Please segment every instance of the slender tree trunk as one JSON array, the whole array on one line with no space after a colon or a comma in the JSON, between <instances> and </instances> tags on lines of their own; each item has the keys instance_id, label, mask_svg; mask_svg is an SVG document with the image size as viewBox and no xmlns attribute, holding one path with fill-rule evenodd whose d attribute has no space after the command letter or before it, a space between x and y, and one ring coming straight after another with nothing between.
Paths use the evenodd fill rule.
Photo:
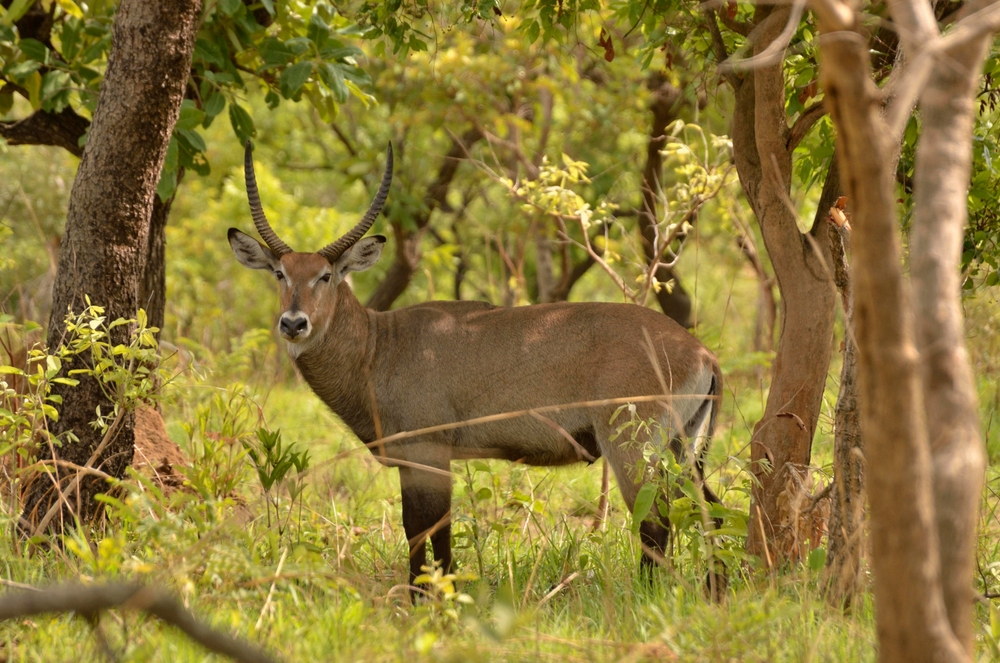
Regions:
<instances>
[{"instance_id":1,"label":"slender tree trunk","mask_svg":"<svg viewBox=\"0 0 1000 663\"><path fill-rule=\"evenodd\" d=\"M782 559L782 551L778 500L788 479L787 467L809 465L831 354L835 305L835 290L829 270L830 251L825 224L814 222L809 234L801 233L787 199L791 180L791 154L794 144L785 111L784 78L781 57L774 62L744 72L734 82L736 96L733 131L734 157L741 184L758 220L779 287L782 303L782 328L764 415L755 428L751 445L752 469L755 479L751 497L748 550L769 564L776 564ZM754 52L759 54L776 38L788 20L789 7L760 5L756 8Z\"/></svg>"},{"instance_id":2,"label":"slender tree trunk","mask_svg":"<svg viewBox=\"0 0 1000 663\"><path fill-rule=\"evenodd\" d=\"M166 294L165 274L166 270L165 257L166 241L165 232L169 214L177 193L165 201L161 201L158 195L154 197L145 252L145 262L140 283L138 305L146 310L149 325L162 329L164 322ZM185 170L180 167L177 177L178 187L183 178Z\"/></svg>"},{"instance_id":3,"label":"slender tree trunk","mask_svg":"<svg viewBox=\"0 0 1000 663\"><path fill-rule=\"evenodd\" d=\"M48 334L50 348L62 343L66 311L81 311L87 294L93 303L104 307L108 321L135 316L156 188L169 139L178 116L190 65L201 5L198 0L167 0L151 3L140 0L123 0L115 19L112 49L94 117L70 198L65 237L62 243ZM89 425L98 406L106 413L113 407L95 380L83 379L78 387L55 389L64 398L59 420L49 427L65 441L54 450L56 457L82 465L96 449L103 436ZM120 477L133 458L133 416L125 415L118 432L96 463L103 472ZM24 516L28 523L43 515L56 498L51 480L43 476L32 484L26 497ZM88 520L100 511L92 496L106 488L103 481L87 479L82 482L79 499L62 513ZM130 331L124 325L112 331L112 343L125 342ZM76 443L65 439L70 430L80 439ZM65 483L67 472L57 470L55 476ZM77 367L78 359L66 369ZM59 518L51 522L58 528Z\"/></svg>"},{"instance_id":4,"label":"slender tree trunk","mask_svg":"<svg viewBox=\"0 0 1000 663\"><path fill-rule=\"evenodd\" d=\"M653 92L650 108L653 115L647 151L647 161L643 172L642 203L638 212L638 221L643 240L643 249L647 262L657 259L655 242L657 218L657 204L661 191L662 169L662 156L660 152L665 143L665 128L675 120L682 93L658 74L651 77L649 85ZM692 302L675 271L666 265L660 265L654 276L661 283L672 283L671 288L663 287L654 293L663 312L683 326L689 328L693 326L691 315Z\"/></svg>"},{"instance_id":5,"label":"slender tree trunk","mask_svg":"<svg viewBox=\"0 0 1000 663\"><path fill-rule=\"evenodd\" d=\"M958 273L971 154L972 99L990 35L972 34L928 62L930 73L920 98L924 127L918 148L911 270L919 297L913 298L902 272L901 251L893 192L894 182L889 131L880 114L881 91L873 84L859 14L838 0L814 0L821 33L838 33L839 39L821 39L823 85L838 132L838 155L855 216L852 263L862 423L868 454L867 482L871 513L877 625L882 661L968 661L972 653L971 602L974 535L984 459L979 433L971 371L963 345ZM921 51L935 45L940 36L930 3L916 1L889 5L910 65L917 70ZM983 27L980 23L955 27L950 35ZM970 3L970 11L990 5L987 1Z\"/></svg>"},{"instance_id":6,"label":"slender tree trunk","mask_svg":"<svg viewBox=\"0 0 1000 663\"><path fill-rule=\"evenodd\" d=\"M857 348L854 332L854 309L847 254L850 230L830 224L835 280L841 296L844 314L844 331L840 385L835 411L834 438L834 479L831 496L831 511L829 521L827 569L829 599L834 605L849 606L860 587L862 579L862 561L864 549L864 450L858 405L857 374ZM838 168L835 162L830 170Z\"/></svg>"},{"instance_id":7,"label":"slender tree trunk","mask_svg":"<svg viewBox=\"0 0 1000 663\"><path fill-rule=\"evenodd\" d=\"M450 187L459 165L467 156L469 148L483 136L478 129L472 128L459 139L454 140L450 149L439 169L437 177L428 189L424 210L411 221L416 230L407 229L400 221L392 221L396 244L396 252L395 259L382 281L366 303L367 307L380 311L388 310L399 296L405 291L418 267L421 256L420 243L433 212L444 205Z\"/></svg>"},{"instance_id":8,"label":"slender tree trunk","mask_svg":"<svg viewBox=\"0 0 1000 663\"><path fill-rule=\"evenodd\" d=\"M951 628L969 656L973 655L973 586L977 517L986 461L980 429L975 383L964 341L964 325L960 299L960 263L967 213L967 193L970 179L973 124L977 86L992 35L985 35L954 48L937 61L919 102L923 126L916 155L914 182L914 211L910 249L911 271L914 289L920 295L914 298L917 348L921 356L924 400L932 464L935 514L941 549L943 595ZM970 11L994 4L991 0L970 2Z\"/></svg>"}]
</instances>

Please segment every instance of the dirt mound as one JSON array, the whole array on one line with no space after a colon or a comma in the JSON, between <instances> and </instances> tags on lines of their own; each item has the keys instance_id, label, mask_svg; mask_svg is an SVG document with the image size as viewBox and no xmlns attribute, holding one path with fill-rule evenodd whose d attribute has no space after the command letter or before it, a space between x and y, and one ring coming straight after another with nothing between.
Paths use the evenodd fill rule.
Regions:
<instances>
[{"instance_id":1,"label":"dirt mound","mask_svg":"<svg viewBox=\"0 0 1000 663\"><path fill-rule=\"evenodd\" d=\"M183 477L177 469L188 465L188 461L177 444L169 439L162 417L155 409L148 407L138 407L135 413L135 452L132 466L163 485L176 487L182 485Z\"/></svg>"}]
</instances>

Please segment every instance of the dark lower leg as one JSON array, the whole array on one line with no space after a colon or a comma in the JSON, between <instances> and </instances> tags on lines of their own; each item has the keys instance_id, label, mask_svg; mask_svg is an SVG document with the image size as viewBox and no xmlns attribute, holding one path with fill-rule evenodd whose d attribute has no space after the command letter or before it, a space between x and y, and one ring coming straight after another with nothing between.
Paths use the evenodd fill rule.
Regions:
<instances>
[{"instance_id":1,"label":"dark lower leg","mask_svg":"<svg viewBox=\"0 0 1000 663\"><path fill-rule=\"evenodd\" d=\"M667 544L669 537L669 529L659 522L644 521L640 525L639 531L643 552L640 565L640 570L647 573L664 562Z\"/></svg>"},{"instance_id":2,"label":"dark lower leg","mask_svg":"<svg viewBox=\"0 0 1000 663\"><path fill-rule=\"evenodd\" d=\"M432 543L435 558L439 559L446 571L451 568L450 530L451 478L432 473L416 471L409 468L401 468L400 473L402 493L403 526L409 543L410 561L410 570L409 579L411 586L417 577L423 573L422 567L426 565L426 544L429 538Z\"/></svg>"}]
</instances>

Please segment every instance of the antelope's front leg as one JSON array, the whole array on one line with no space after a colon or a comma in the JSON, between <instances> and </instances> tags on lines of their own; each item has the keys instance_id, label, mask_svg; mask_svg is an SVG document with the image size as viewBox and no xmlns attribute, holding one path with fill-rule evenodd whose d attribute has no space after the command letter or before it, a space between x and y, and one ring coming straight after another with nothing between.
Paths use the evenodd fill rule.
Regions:
<instances>
[{"instance_id":1,"label":"antelope's front leg","mask_svg":"<svg viewBox=\"0 0 1000 663\"><path fill-rule=\"evenodd\" d=\"M439 560L444 573L450 572L452 565L450 538L450 520L452 481L448 462L424 463L426 469L400 467L403 525L409 544L410 566L409 581L412 586L416 577L424 572L420 568L426 564L426 543L429 538L433 548L434 559Z\"/></svg>"}]
</instances>

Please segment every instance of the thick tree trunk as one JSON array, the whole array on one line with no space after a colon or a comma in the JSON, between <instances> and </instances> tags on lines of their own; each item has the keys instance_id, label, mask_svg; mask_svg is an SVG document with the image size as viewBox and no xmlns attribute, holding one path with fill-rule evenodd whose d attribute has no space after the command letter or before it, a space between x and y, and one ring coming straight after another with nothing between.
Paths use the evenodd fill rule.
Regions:
<instances>
[{"instance_id":1,"label":"thick tree trunk","mask_svg":"<svg viewBox=\"0 0 1000 663\"><path fill-rule=\"evenodd\" d=\"M893 190L894 182L889 131L880 114L880 91L872 81L858 13L837 0L815 0L821 33L838 33L838 39L822 39L822 81L838 133L838 155L853 209L853 278L862 422L868 457L867 481L871 513L877 623L881 661L970 661L973 642L971 618L973 542L984 459L979 434L971 372L962 341L958 270L971 155L972 97L989 38L985 33L965 38L930 62L929 83L920 97L925 129L919 143L911 269L919 297L914 299L903 275ZM890 4L911 67L917 68L920 52L941 38L929 3L918 1ZM973 11L991 2L972 2ZM957 26L950 34L962 34Z\"/></svg>"},{"instance_id":2,"label":"thick tree trunk","mask_svg":"<svg viewBox=\"0 0 1000 663\"><path fill-rule=\"evenodd\" d=\"M428 189L424 210L412 220L415 230L410 230L397 221L392 222L396 243L396 252L395 259L384 278L366 303L367 307L380 311L388 310L399 296L405 291L418 267L421 256L420 243L433 212L445 204L448 192L459 165L467 156L469 148L483 136L478 129L472 128L459 139L454 140L450 149L439 169L437 177Z\"/></svg>"},{"instance_id":3,"label":"thick tree trunk","mask_svg":"<svg viewBox=\"0 0 1000 663\"><path fill-rule=\"evenodd\" d=\"M788 479L787 467L809 465L831 354L836 293L829 270L831 253L824 223L815 223L807 236L799 231L794 211L787 204L791 178L792 135L786 118L782 58L774 62L744 72L736 82L736 104L733 130L734 156L741 184L758 220L782 297L782 328L764 415L755 428L751 445L752 470L755 478L752 494L747 549L769 564L777 564L781 557L778 499ZM760 5L756 11L754 53L761 53L783 29L790 11L788 7Z\"/></svg>"},{"instance_id":4,"label":"thick tree trunk","mask_svg":"<svg viewBox=\"0 0 1000 663\"><path fill-rule=\"evenodd\" d=\"M665 128L677 118L676 112L681 98L681 91L673 86L660 75L653 75L649 83L653 93L650 108L653 114L642 186L642 203L638 212L638 221L643 240L643 249L647 261L651 262L657 258L655 242L657 218L657 202L660 196L662 175L662 156L660 150L665 146ZM657 300L664 313L686 328L692 327L691 313L692 305L691 300L673 269L662 264L654 274L657 281L665 284L672 281L672 288L664 287L655 292Z\"/></svg>"},{"instance_id":5,"label":"thick tree trunk","mask_svg":"<svg viewBox=\"0 0 1000 663\"><path fill-rule=\"evenodd\" d=\"M134 316L137 310L150 220L158 181L169 139L176 121L188 75L201 6L199 0L168 0L152 3L135 0L124 0L116 14L111 54L88 139L70 197L66 231L61 250L48 335L49 347L56 347L64 340L64 317L68 310L81 311L87 294L93 303L104 307L108 321ZM51 423L51 430L66 441L53 451L60 459L83 465L99 445L102 435L89 425L98 406L106 413L113 407L95 381L83 379L78 387L55 390L64 398L59 421ZM119 477L132 460L133 440L132 416L128 414L96 464L105 473ZM28 523L42 517L57 500L51 481L44 476L33 483L26 498L24 517ZM83 479L79 497L64 505L63 515L88 520L100 511L92 496L106 488L103 480ZM129 330L124 325L112 331L112 343L126 342ZM75 443L65 439L70 430L80 439ZM55 475L65 483L67 471L57 471ZM60 518L51 521L58 530Z\"/></svg>"}]
</instances>

